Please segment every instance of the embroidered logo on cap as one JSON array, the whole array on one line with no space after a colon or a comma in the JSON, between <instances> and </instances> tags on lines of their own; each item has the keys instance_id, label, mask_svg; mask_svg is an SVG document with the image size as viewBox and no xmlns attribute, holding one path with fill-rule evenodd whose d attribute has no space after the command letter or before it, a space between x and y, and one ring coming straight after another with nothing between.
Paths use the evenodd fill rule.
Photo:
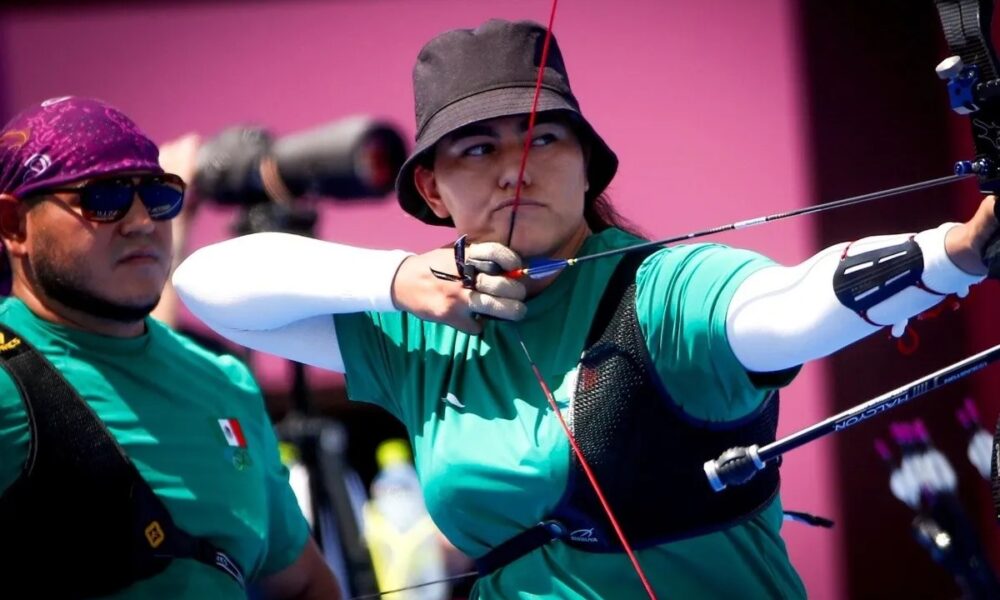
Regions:
<instances>
[{"instance_id":1,"label":"embroidered logo on cap","mask_svg":"<svg viewBox=\"0 0 1000 600\"><path fill-rule=\"evenodd\" d=\"M58 97L48 99L40 103L42 107L47 107L63 102L72 98L72 96L64 96Z\"/></svg>"},{"instance_id":2,"label":"embroidered logo on cap","mask_svg":"<svg viewBox=\"0 0 1000 600\"><path fill-rule=\"evenodd\" d=\"M0 137L0 146L8 146L14 148L18 148L24 145L29 140L30 132L26 130L16 130L3 133Z\"/></svg>"},{"instance_id":3,"label":"embroidered logo on cap","mask_svg":"<svg viewBox=\"0 0 1000 600\"><path fill-rule=\"evenodd\" d=\"M51 167L52 161L48 155L44 154L35 153L27 159L27 160L24 164L27 170L24 175L24 179L27 180L41 175Z\"/></svg>"}]
</instances>

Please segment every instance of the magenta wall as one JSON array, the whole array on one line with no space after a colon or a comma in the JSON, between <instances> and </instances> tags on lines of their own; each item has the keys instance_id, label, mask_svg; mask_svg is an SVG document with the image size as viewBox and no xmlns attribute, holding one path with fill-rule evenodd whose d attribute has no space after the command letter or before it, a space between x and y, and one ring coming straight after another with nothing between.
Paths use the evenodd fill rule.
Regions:
<instances>
[{"instance_id":1,"label":"magenta wall","mask_svg":"<svg viewBox=\"0 0 1000 600\"><path fill-rule=\"evenodd\" d=\"M549 4L544 1L368 0L355 2L185 3L170 7L21 9L0 11L0 110L12 111L46 97L68 94L97 95L121 107L155 138L162 141L192 130L209 136L229 124L252 120L286 133L351 114L364 113L392 119L412 136L410 69L421 44L444 29L474 26L489 17L547 20ZM623 165L610 191L618 207L651 235L667 235L807 204L810 188L795 9L792 0L666 2L650 0L616 3L581 0L562 2L554 25L585 113L620 156ZM320 236L348 243L419 250L451 240L449 231L430 229L403 215L391 199L376 206L332 206L324 213ZM835 518L831 447L821 442L788 456L783 471L786 506ZM840 534L791 524L785 530L791 554L814 598L840 598ZM753 248L784 262L800 261L815 251L808 219L720 237L720 241ZM808 365L784 397L781 427L786 432L826 416L828 400L823 391L824 365ZM230 214L206 206L199 215L192 241L198 246L224 237ZM266 385L284 386L283 364L269 360L259 366Z\"/></svg>"}]
</instances>

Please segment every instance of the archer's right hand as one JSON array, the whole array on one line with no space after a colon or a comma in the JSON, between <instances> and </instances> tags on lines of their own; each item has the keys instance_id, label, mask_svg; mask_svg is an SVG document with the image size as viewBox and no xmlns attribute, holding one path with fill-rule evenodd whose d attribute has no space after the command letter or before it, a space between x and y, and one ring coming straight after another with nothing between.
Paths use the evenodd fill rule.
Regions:
<instances>
[{"instance_id":1,"label":"archer's right hand","mask_svg":"<svg viewBox=\"0 0 1000 600\"><path fill-rule=\"evenodd\" d=\"M457 275L454 250L450 247L408 257L400 266L392 283L392 295L395 306L422 319L449 325L466 333L477 334L482 331L482 325L478 318L480 315L514 321L522 319L526 313L525 297L526 289L521 282L502 275L490 275L480 272L476 275L474 289L466 289L461 282L444 280L433 274L432 270ZM513 251L499 243L487 242L467 245L466 254L467 261L488 261L498 265L502 273L523 267L520 257Z\"/></svg>"}]
</instances>

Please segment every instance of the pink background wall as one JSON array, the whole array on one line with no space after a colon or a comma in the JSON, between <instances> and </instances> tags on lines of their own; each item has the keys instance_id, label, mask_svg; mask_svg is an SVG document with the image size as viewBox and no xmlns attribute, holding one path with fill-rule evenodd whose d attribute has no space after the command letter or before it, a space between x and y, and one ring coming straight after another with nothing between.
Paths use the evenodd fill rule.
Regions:
<instances>
[{"instance_id":1,"label":"pink background wall","mask_svg":"<svg viewBox=\"0 0 1000 600\"><path fill-rule=\"evenodd\" d=\"M0 107L5 118L28 103L63 94L93 95L115 103L160 141L194 130L208 136L230 124L252 120L286 133L359 112L389 118L412 136L410 69L421 44L444 29L474 26L491 16L546 21L549 5L546 1L367 0L320 2L225 2L168 6L8 9L0 13ZM657 0L621 2L563 1L554 26L586 115L620 156L623 165L610 191L621 211L652 235L666 235L805 205L810 187L794 3L789 0L667 2ZM389 199L381 204L327 207L318 233L324 238L376 247L428 248L451 240L450 231L428 228L407 217ZM831 446L821 441L789 456L783 469L785 506L835 518ZM790 524L785 531L792 557L815 598L841 598L841 540L838 533ZM721 237L720 241L753 248L784 262L800 261L815 251L808 218ZM782 432L803 426L828 414L823 363L808 365L783 398ZM192 241L197 246L224 238L231 214L207 205L199 215ZM283 387L282 364L272 361L260 365L267 385Z\"/></svg>"}]
</instances>

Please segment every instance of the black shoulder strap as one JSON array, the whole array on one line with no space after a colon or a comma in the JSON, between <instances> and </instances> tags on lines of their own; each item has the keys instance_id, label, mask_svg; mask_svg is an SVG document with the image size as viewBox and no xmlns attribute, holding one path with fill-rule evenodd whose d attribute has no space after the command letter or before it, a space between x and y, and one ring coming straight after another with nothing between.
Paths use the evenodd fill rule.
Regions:
<instances>
[{"instance_id":1,"label":"black shoulder strap","mask_svg":"<svg viewBox=\"0 0 1000 600\"><path fill-rule=\"evenodd\" d=\"M637 272L644 260L663 248L656 247L624 254L608 281L592 322L584 348L590 348L600 340L612 319L618 311L623 292L635 283Z\"/></svg>"},{"instance_id":2,"label":"black shoulder strap","mask_svg":"<svg viewBox=\"0 0 1000 600\"><path fill-rule=\"evenodd\" d=\"M615 508L620 525L637 550L726 528L753 516L772 501L778 490L778 468L768 468L754 486L728 495L715 494L706 482L702 468L703 460L733 446L773 441L777 418L777 398L765 402L753 418L723 425L698 421L680 410L655 368L640 327L636 304L636 272L647 256L627 256L610 280L581 357L576 391L571 401L574 435L580 448L601 485L608 502ZM612 527L593 491L585 483L585 476L573 454L567 492L550 517L562 522L570 533L566 543L586 552L621 551Z\"/></svg>"},{"instance_id":3,"label":"black shoulder strap","mask_svg":"<svg viewBox=\"0 0 1000 600\"><path fill-rule=\"evenodd\" d=\"M7 566L20 564L37 566L55 560L62 575L43 582L34 581L33 586L71 589L74 596L104 595L161 572L173 558L192 558L225 572L243 586L243 572L231 557L204 539L192 536L175 525L165 505L143 478L103 422L48 359L14 331L0 323L0 365L8 371L21 394L27 412L31 437L28 456L19 478L0 497L0 560ZM23 572L38 573L37 567Z\"/></svg>"},{"instance_id":4,"label":"black shoulder strap","mask_svg":"<svg viewBox=\"0 0 1000 600\"><path fill-rule=\"evenodd\" d=\"M556 539L568 540L571 533L558 518L548 518L510 538L474 561L480 576L485 576L538 548ZM622 257L609 278L594 314L584 348L589 349L599 342L609 324L619 309L623 292L633 284L638 268L646 258L662 248L656 247L645 250L626 254ZM557 508L557 512L567 504L566 498L573 494L565 492L562 500ZM579 468L577 460L571 457L571 470ZM568 484L573 487L573 473Z\"/></svg>"}]
</instances>

